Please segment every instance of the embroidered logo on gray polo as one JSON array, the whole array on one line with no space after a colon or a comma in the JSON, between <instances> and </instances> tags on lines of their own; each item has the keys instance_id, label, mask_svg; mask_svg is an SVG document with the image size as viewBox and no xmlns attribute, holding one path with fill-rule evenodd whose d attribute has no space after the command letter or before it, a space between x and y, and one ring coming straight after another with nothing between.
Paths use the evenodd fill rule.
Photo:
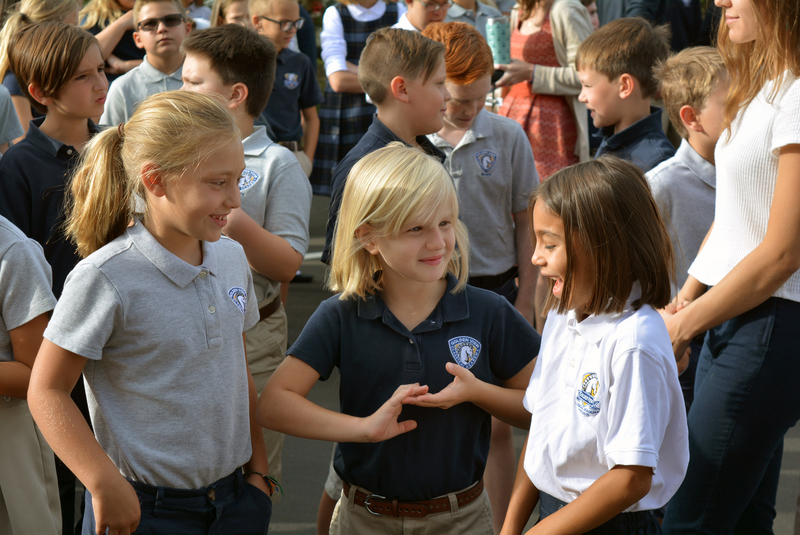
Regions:
<instances>
[{"instance_id":1,"label":"embroidered logo on gray polo","mask_svg":"<svg viewBox=\"0 0 800 535\"><path fill-rule=\"evenodd\" d=\"M239 188L241 192L249 188L257 182L260 178L259 174L252 170L246 168L242 173L239 183Z\"/></svg>"},{"instance_id":2,"label":"embroidered logo on gray polo","mask_svg":"<svg viewBox=\"0 0 800 535\"><path fill-rule=\"evenodd\" d=\"M297 74L293 73L286 73L284 76L284 85L287 89L292 90L298 87L299 83L299 78Z\"/></svg>"},{"instance_id":3,"label":"embroidered logo on gray polo","mask_svg":"<svg viewBox=\"0 0 800 535\"><path fill-rule=\"evenodd\" d=\"M247 296L246 292L243 288L239 287L232 287L228 292L229 296L233 302L241 312L244 316L246 310L247 304Z\"/></svg>"},{"instance_id":4,"label":"embroidered logo on gray polo","mask_svg":"<svg viewBox=\"0 0 800 535\"><path fill-rule=\"evenodd\" d=\"M498 155L494 152L489 150L486 150L475 153L475 158L481 170L481 176L490 176L497 161Z\"/></svg>"},{"instance_id":5,"label":"embroidered logo on gray polo","mask_svg":"<svg viewBox=\"0 0 800 535\"><path fill-rule=\"evenodd\" d=\"M599 391L600 385L597 374L592 372L584 374L581 380L581 384L576 397L576 404L579 411L586 416L592 416L598 414L600 410L600 402L595 399Z\"/></svg>"},{"instance_id":6,"label":"embroidered logo on gray polo","mask_svg":"<svg viewBox=\"0 0 800 535\"><path fill-rule=\"evenodd\" d=\"M481 343L477 340L471 337L465 336L459 336L449 340L449 346L451 354L457 364L466 369L470 369L478 359L481 348Z\"/></svg>"}]
</instances>

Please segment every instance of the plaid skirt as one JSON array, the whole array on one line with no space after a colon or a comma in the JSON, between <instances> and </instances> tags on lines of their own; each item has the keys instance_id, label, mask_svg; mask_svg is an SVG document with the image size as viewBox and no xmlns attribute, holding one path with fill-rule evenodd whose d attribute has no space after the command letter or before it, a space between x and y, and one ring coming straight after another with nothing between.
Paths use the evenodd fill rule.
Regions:
<instances>
[{"instance_id":1,"label":"plaid skirt","mask_svg":"<svg viewBox=\"0 0 800 535\"><path fill-rule=\"evenodd\" d=\"M319 109L320 123L320 132L314 158L312 175L309 177L314 195L331 195L333 172L335 167L360 140L373 122L376 107L367 102L364 94L335 92L326 84L324 102Z\"/></svg>"}]
</instances>

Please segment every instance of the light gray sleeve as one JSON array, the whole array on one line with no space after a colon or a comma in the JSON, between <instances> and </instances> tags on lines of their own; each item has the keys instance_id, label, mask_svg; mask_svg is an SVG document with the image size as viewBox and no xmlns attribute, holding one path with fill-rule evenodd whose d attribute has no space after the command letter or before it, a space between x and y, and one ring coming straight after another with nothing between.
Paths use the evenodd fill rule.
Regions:
<instances>
[{"instance_id":1,"label":"light gray sleeve","mask_svg":"<svg viewBox=\"0 0 800 535\"><path fill-rule=\"evenodd\" d=\"M91 360L101 360L103 348L123 324L124 312L121 299L115 287L102 271L86 261L80 263L68 276L61 296L48 326L44 334L45 338L62 348Z\"/></svg>"},{"instance_id":2,"label":"light gray sleeve","mask_svg":"<svg viewBox=\"0 0 800 535\"><path fill-rule=\"evenodd\" d=\"M244 258L244 267L246 272L247 284L246 292L248 297L244 320L244 332L254 327L260 320L257 296L253 281L252 272L247 263L245 254L242 248L241 253Z\"/></svg>"},{"instance_id":3,"label":"light gray sleeve","mask_svg":"<svg viewBox=\"0 0 800 535\"><path fill-rule=\"evenodd\" d=\"M309 234L308 227L309 223L312 192L309 180L305 175L295 157L286 151L291 158L281 163L274 169L274 173L269 177L270 183L266 206L265 227L268 231L287 240L292 247L304 256L308 248Z\"/></svg>"},{"instance_id":4,"label":"light gray sleeve","mask_svg":"<svg viewBox=\"0 0 800 535\"><path fill-rule=\"evenodd\" d=\"M0 85L0 144L4 144L24 135L24 132L18 118L9 92L4 86Z\"/></svg>"},{"instance_id":5,"label":"light gray sleeve","mask_svg":"<svg viewBox=\"0 0 800 535\"><path fill-rule=\"evenodd\" d=\"M127 99L125 93L125 87L128 76L122 76L114 81L110 86L108 91L103 113L98 124L109 126L116 126L127 121Z\"/></svg>"},{"instance_id":6,"label":"light gray sleeve","mask_svg":"<svg viewBox=\"0 0 800 535\"><path fill-rule=\"evenodd\" d=\"M0 259L0 311L7 330L12 330L53 309L57 303L51 291L51 270L45 259L41 246L33 240L15 242Z\"/></svg>"},{"instance_id":7,"label":"light gray sleeve","mask_svg":"<svg viewBox=\"0 0 800 535\"><path fill-rule=\"evenodd\" d=\"M527 210L529 194L539 185L539 177L535 165L531 145L523 129L518 123L514 122L512 126L513 138L511 153L512 171L512 213Z\"/></svg>"}]
</instances>

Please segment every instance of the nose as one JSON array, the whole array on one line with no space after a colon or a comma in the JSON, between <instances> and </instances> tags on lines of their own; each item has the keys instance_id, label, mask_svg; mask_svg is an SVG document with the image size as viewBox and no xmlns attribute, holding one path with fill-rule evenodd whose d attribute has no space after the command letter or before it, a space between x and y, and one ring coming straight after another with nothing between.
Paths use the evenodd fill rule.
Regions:
<instances>
[{"instance_id":1,"label":"nose","mask_svg":"<svg viewBox=\"0 0 800 535\"><path fill-rule=\"evenodd\" d=\"M534 248L533 254L531 258L531 263L535 266L541 267L546 264L545 260L542 254L541 255L540 247L537 242Z\"/></svg>"},{"instance_id":2,"label":"nose","mask_svg":"<svg viewBox=\"0 0 800 535\"><path fill-rule=\"evenodd\" d=\"M440 250L445 248L445 240L443 234L443 230L438 226L432 231L427 243L427 248L430 250Z\"/></svg>"},{"instance_id":3,"label":"nose","mask_svg":"<svg viewBox=\"0 0 800 535\"><path fill-rule=\"evenodd\" d=\"M585 94L584 88L582 87L578 97L579 102L586 104L588 101Z\"/></svg>"},{"instance_id":4,"label":"nose","mask_svg":"<svg viewBox=\"0 0 800 535\"><path fill-rule=\"evenodd\" d=\"M226 201L226 206L233 209L241 207L241 196L239 186L237 182L232 182L232 183L228 191L228 195Z\"/></svg>"},{"instance_id":5,"label":"nose","mask_svg":"<svg viewBox=\"0 0 800 535\"><path fill-rule=\"evenodd\" d=\"M441 86L443 87L444 92L443 94L445 103L451 100L451 95L448 90L446 86L446 85Z\"/></svg>"}]
</instances>

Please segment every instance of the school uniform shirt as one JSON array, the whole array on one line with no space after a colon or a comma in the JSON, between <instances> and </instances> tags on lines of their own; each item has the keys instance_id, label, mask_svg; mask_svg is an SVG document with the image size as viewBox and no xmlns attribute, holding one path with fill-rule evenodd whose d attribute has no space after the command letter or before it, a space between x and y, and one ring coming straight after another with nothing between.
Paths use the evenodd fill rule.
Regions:
<instances>
[{"instance_id":1,"label":"school uniform shirt","mask_svg":"<svg viewBox=\"0 0 800 535\"><path fill-rule=\"evenodd\" d=\"M484 110L476 116L473 123L456 147L452 147L445 139L435 133L428 136L431 143L446 154L445 166L453 179L459 195L460 205L460 217L469 230L470 244L470 276L501 275L517 263L513 213L527 210L528 198L539 182L530 143L524 131L516 121Z\"/></svg>"},{"instance_id":2,"label":"school uniform shirt","mask_svg":"<svg viewBox=\"0 0 800 535\"><path fill-rule=\"evenodd\" d=\"M604 154L612 154L622 159L630 161L640 167L645 173L663 161L675 155L675 148L664 133L661 120L662 109L651 106L651 114L618 133L614 134L614 126L603 127L593 136L602 140L594 158L596 158Z\"/></svg>"},{"instance_id":3,"label":"school uniform shirt","mask_svg":"<svg viewBox=\"0 0 800 535\"><path fill-rule=\"evenodd\" d=\"M262 120L269 124L275 136L274 140L279 142L290 141L300 141L303 137L303 128L301 122L301 110L316 106L325 101L316 78L316 72L311 63L305 55L287 48L282 50L277 57L276 75L272 92L266 107L261 116Z\"/></svg>"},{"instance_id":4,"label":"school uniform shirt","mask_svg":"<svg viewBox=\"0 0 800 535\"><path fill-rule=\"evenodd\" d=\"M429 387L432 393L439 392L454 380L444 366L449 362L455 362L486 383L513 378L537 355L540 337L518 312L503 298L491 292L469 286L457 295L451 292L458 280L448 274L447 289L431 315L410 332L389 310L379 295L341 300L336 296L324 301L312 316L288 353L309 365L326 381L335 367L340 369L340 412L359 417L369 416L387 401L400 385L418 382ZM425 500L469 487L483 476L491 433L491 415L472 403L463 403L446 410L405 405L398 420L415 420L418 425L415 430L379 443L339 443L333 466L343 480L390 499Z\"/></svg>"},{"instance_id":5,"label":"school uniform shirt","mask_svg":"<svg viewBox=\"0 0 800 535\"><path fill-rule=\"evenodd\" d=\"M503 15L499 10L480 1L476 0L476 5L477 11L466 9L455 3L449 7L444 22L463 22L475 27L482 36L486 39L486 24L488 19L492 17L499 17Z\"/></svg>"},{"instance_id":6,"label":"school uniform shirt","mask_svg":"<svg viewBox=\"0 0 800 535\"><path fill-rule=\"evenodd\" d=\"M70 275L44 335L50 342L87 359L83 372L91 419L96 439L124 477L150 485L189 489L202 488L228 475L248 461L251 455L248 382L242 333L259 321L249 265L240 244L223 236L218 242L202 242L202 265L193 267L168 251L138 221L117 238L79 263Z\"/></svg>"},{"instance_id":7,"label":"school uniform shirt","mask_svg":"<svg viewBox=\"0 0 800 535\"><path fill-rule=\"evenodd\" d=\"M29 129L24 139L11 147L0 160L0 214L6 217L26 235L40 243L53 273L53 293L59 297L68 274L80 259L74 246L65 236L62 230L64 223L64 198L66 182L81 160L77 149L47 136L39 128L46 118L42 117L29 122ZM92 136L100 130L89 120L87 126Z\"/></svg>"},{"instance_id":8,"label":"school uniform shirt","mask_svg":"<svg viewBox=\"0 0 800 535\"><path fill-rule=\"evenodd\" d=\"M392 28L419 32L421 30L417 28L409 21L407 17L407 13L403 13L400 17L397 23L392 26Z\"/></svg>"},{"instance_id":9,"label":"school uniform shirt","mask_svg":"<svg viewBox=\"0 0 800 535\"><path fill-rule=\"evenodd\" d=\"M109 86L104 112L100 120L100 124L114 126L128 121L140 103L151 95L167 91L180 89L183 85L182 78L182 66L170 74L166 74L153 67L145 56L141 64L118 78Z\"/></svg>"},{"instance_id":10,"label":"school uniform shirt","mask_svg":"<svg viewBox=\"0 0 800 535\"><path fill-rule=\"evenodd\" d=\"M24 132L21 126L14 107L9 90L4 85L0 85L0 144L4 144L24 135Z\"/></svg>"},{"instance_id":11,"label":"school uniform shirt","mask_svg":"<svg viewBox=\"0 0 800 535\"><path fill-rule=\"evenodd\" d=\"M308 226L312 197L311 187L295 156L287 149L273 142L267 135L265 127L261 126L243 141L246 167L239 185L241 196L241 209L263 228L284 239L297 251L302 255L306 254L309 238ZM280 283L253 271L254 301L263 306L272 301L280 293Z\"/></svg>"},{"instance_id":12,"label":"school uniform shirt","mask_svg":"<svg viewBox=\"0 0 800 535\"><path fill-rule=\"evenodd\" d=\"M640 285L635 283L625 309L621 314L592 315L578 323L574 310L564 314L549 312L542 338L541 350L523 401L525 408L532 413L531 427L524 459L525 471L536 488L564 502L570 503L583 493L598 479L617 464L653 467L652 486L647 495L624 512L656 509L666 504L683 481L689 457L685 409L669 335L659 314L647 304L634 312L630 304L641 296Z\"/></svg>"}]
</instances>

